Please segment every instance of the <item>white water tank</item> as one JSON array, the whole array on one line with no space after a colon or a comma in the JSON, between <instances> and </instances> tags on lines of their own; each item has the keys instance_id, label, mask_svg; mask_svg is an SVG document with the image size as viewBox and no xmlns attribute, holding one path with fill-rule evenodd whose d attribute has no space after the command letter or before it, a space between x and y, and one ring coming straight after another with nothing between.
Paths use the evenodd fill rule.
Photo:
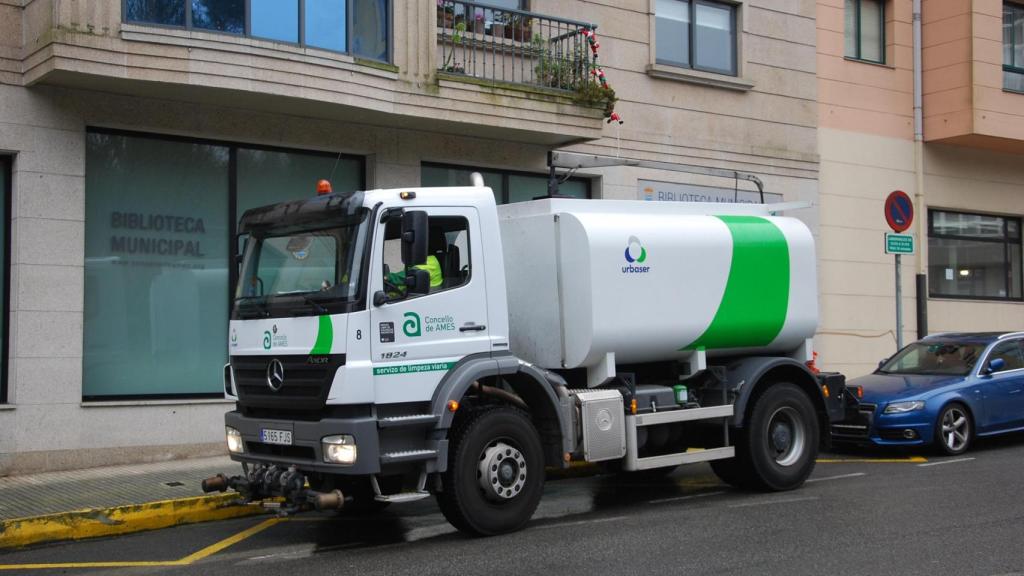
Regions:
<instances>
[{"instance_id":1,"label":"white water tank","mask_svg":"<svg viewBox=\"0 0 1024 576\"><path fill-rule=\"evenodd\" d=\"M807 227L795 218L770 216L769 206L733 204L676 204L635 201L548 199L498 207L508 295L510 347L517 356L546 368L593 367L611 352L617 364L683 359L700 347L709 355L791 353L813 336L817 325L817 288L813 237Z\"/></svg>"}]
</instances>

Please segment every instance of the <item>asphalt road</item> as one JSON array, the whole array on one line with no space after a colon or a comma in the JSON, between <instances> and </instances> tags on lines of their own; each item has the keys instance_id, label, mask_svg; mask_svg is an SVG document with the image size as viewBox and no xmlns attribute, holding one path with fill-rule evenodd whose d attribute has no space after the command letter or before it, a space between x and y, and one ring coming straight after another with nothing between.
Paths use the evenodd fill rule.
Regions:
<instances>
[{"instance_id":1,"label":"asphalt road","mask_svg":"<svg viewBox=\"0 0 1024 576\"><path fill-rule=\"evenodd\" d=\"M467 538L447 525L431 499L392 508L375 516L305 515L284 522L263 517L219 522L85 542L57 544L0 554L0 567L31 574L243 574L247 576L290 574L315 575L546 574L559 576L609 574L920 574L993 575L1024 574L1024 434L979 443L974 450L959 458L909 458L920 453L856 451L822 455L810 482L798 491L768 495L735 491L717 481L706 465L683 467L660 482L637 482L602 476L548 482L540 508L531 523L520 533L485 539ZM78 567L85 562L152 562L156 565L98 568ZM61 569L27 569L30 563L68 563ZM190 557L188 565L161 565Z\"/></svg>"}]
</instances>

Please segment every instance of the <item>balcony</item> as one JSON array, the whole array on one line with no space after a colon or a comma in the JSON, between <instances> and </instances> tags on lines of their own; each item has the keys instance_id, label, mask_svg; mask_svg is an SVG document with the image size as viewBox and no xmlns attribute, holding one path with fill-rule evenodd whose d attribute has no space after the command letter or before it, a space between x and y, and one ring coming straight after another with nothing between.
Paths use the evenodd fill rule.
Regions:
<instances>
[{"instance_id":1,"label":"balcony","mask_svg":"<svg viewBox=\"0 0 1024 576\"><path fill-rule=\"evenodd\" d=\"M35 0L15 9L20 15L20 46L0 46L0 80L23 85L46 84L308 116L386 126L469 135L549 146L600 138L603 124L600 104L581 100L581 87L593 64L582 30L590 25L531 13L453 2L451 24L435 3L424 0L347 0L348 11L334 14L336 23L325 31L326 18L311 18L311 0L285 0L259 3L274 14L257 14L255 2L213 3L202 0L155 0L147 2L85 2L69 0ZM245 11L216 17L194 10L196 6L232 6ZM151 11L151 7L179 4L182 11ZM481 12L482 25L465 18ZM293 13L291 6L306 5L306 10Z\"/></svg>"},{"instance_id":2,"label":"balcony","mask_svg":"<svg viewBox=\"0 0 1024 576\"><path fill-rule=\"evenodd\" d=\"M1015 73L1013 57L1021 48L1013 39L1011 19L1024 19L1024 11L1009 2L930 2L923 15L924 140L1024 154L1024 83L1020 79L1023 75Z\"/></svg>"},{"instance_id":3,"label":"balcony","mask_svg":"<svg viewBox=\"0 0 1024 576\"><path fill-rule=\"evenodd\" d=\"M437 17L440 77L449 79L475 81L483 85L536 90L561 96L576 97L593 85L592 73L596 68L596 61L583 31L596 29L594 24L552 17L526 11L493 8L488 5L455 0L438 0Z\"/></svg>"}]
</instances>

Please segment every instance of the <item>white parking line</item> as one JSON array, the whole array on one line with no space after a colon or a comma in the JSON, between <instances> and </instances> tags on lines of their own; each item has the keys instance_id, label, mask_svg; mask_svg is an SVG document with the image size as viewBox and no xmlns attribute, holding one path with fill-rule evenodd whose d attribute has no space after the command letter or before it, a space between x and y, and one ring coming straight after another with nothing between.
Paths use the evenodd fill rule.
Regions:
<instances>
[{"instance_id":1,"label":"white parking line","mask_svg":"<svg viewBox=\"0 0 1024 576\"><path fill-rule=\"evenodd\" d=\"M714 491L716 492L711 492L695 494L683 496L674 497L651 500L647 504L656 504L669 502L682 501L719 495L725 494L725 491Z\"/></svg>"},{"instance_id":2,"label":"white parking line","mask_svg":"<svg viewBox=\"0 0 1024 576\"><path fill-rule=\"evenodd\" d=\"M751 502L732 504L727 507L731 508L737 508L759 506L766 505L779 504L792 503L804 501L818 500L820 498L816 496L810 496L806 497L787 498L770 500L760 500Z\"/></svg>"},{"instance_id":3,"label":"white parking line","mask_svg":"<svg viewBox=\"0 0 1024 576\"><path fill-rule=\"evenodd\" d=\"M804 483L810 483L827 481L843 479L856 477L865 476L866 474L862 472L854 473L825 477L808 479Z\"/></svg>"},{"instance_id":4,"label":"white parking line","mask_svg":"<svg viewBox=\"0 0 1024 576\"><path fill-rule=\"evenodd\" d=\"M955 463L963 462L975 460L977 458L971 457L962 458L956 459L939 461L926 463L916 465L919 467L925 467L939 465Z\"/></svg>"},{"instance_id":5,"label":"white parking line","mask_svg":"<svg viewBox=\"0 0 1024 576\"><path fill-rule=\"evenodd\" d=\"M615 517L601 518L597 519L555 523L537 526L534 528L538 529L559 528L570 526L583 525L588 524L609 522L623 520L628 518L628 516L617 516Z\"/></svg>"}]
</instances>

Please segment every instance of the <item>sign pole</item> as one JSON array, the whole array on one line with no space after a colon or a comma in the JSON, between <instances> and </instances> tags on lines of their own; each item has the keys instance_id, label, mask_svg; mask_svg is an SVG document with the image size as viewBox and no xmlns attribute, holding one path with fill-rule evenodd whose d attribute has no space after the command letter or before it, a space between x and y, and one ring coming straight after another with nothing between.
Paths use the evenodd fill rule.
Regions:
<instances>
[{"instance_id":1,"label":"sign pole","mask_svg":"<svg viewBox=\"0 0 1024 576\"><path fill-rule=\"evenodd\" d=\"M901 254L914 254L914 241L912 235L900 234L910 228L914 217L913 203L907 194L902 191L896 190L889 194L885 200L884 211L886 221L895 234L885 234L885 253L895 255L895 281L896 335L897 350L903 348L902 281L901 276Z\"/></svg>"},{"instance_id":2,"label":"sign pole","mask_svg":"<svg viewBox=\"0 0 1024 576\"><path fill-rule=\"evenodd\" d=\"M903 329L902 306L901 266L901 254L895 254L895 274L896 312L896 335L897 349L903 349Z\"/></svg>"}]
</instances>

